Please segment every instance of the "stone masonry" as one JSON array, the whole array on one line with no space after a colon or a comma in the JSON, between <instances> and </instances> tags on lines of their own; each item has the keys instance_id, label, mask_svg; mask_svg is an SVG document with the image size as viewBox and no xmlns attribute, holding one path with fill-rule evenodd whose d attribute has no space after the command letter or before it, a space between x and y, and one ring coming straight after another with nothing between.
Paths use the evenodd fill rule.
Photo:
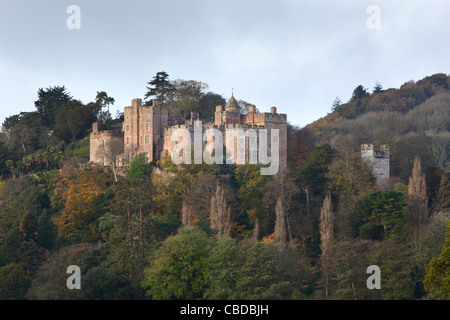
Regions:
<instances>
[{"instance_id":1,"label":"stone masonry","mask_svg":"<svg viewBox=\"0 0 450 320\"><path fill-rule=\"evenodd\" d=\"M375 150L373 144L362 144L361 147L361 156L363 160L370 164L372 168L378 184L382 184L384 182L389 179L390 175L389 156L389 147L385 145L380 146L379 150Z\"/></svg>"},{"instance_id":2,"label":"stone masonry","mask_svg":"<svg viewBox=\"0 0 450 320\"><path fill-rule=\"evenodd\" d=\"M155 99L151 106L142 106L142 99L132 99L132 105L124 108L124 121L120 133L116 130L102 131L97 130L98 126L94 123L91 135L91 162L106 165L98 152L99 147L112 141L122 141L124 148L123 154L117 157L117 166L127 167L134 156L145 153L148 162L160 159L165 152L170 155L175 144L171 139L172 132L179 128L187 128L193 137L194 127L199 119L198 113L192 111L190 120L178 119L181 117L168 117L168 110L159 106ZM232 95L225 107L221 106L216 107L214 123L202 123L202 132L212 128L220 130L224 138L227 129L241 129L255 132L256 136L248 135L240 139L245 139L245 153L235 151L235 163L248 162L258 157L252 145L258 142L258 134L260 129L267 129L268 145L270 150L272 129L279 129L279 168L284 169L287 164L287 114L278 114L276 108L272 107L269 113L256 112L256 106L250 106L248 113L244 115L240 114L240 109L236 99ZM203 148L208 144L203 143Z\"/></svg>"}]
</instances>

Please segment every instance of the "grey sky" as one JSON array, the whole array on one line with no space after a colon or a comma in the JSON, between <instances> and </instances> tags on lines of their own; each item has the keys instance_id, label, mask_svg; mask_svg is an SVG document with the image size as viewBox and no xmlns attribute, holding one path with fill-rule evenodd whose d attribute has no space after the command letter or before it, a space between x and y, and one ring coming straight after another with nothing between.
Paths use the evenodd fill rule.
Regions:
<instances>
[{"instance_id":1,"label":"grey sky","mask_svg":"<svg viewBox=\"0 0 450 320\"><path fill-rule=\"evenodd\" d=\"M450 30L450 2L445 0L378 1L348 0L344 1L328 0L311 1L289 0L176 0L152 1L130 0L126 1L86 0L0 0L0 124L7 117L22 111L33 111L38 89L63 84L72 95L85 103L95 100L96 91L105 91L116 100L112 113L130 104L133 98L143 98L146 91L146 85L158 71L166 71L172 80L179 79L203 81L209 85L209 90L229 98L233 87L235 97L253 103L262 111L268 111L271 106L276 106L281 113L287 113L289 123L303 126L327 114L336 95L344 102L349 99L354 88L360 84L372 91L377 80L386 88L400 86L408 80L417 80L436 73L449 73L450 66L448 34ZM81 30L70 30L66 27L67 7L72 4L81 7ZM381 11L381 30L368 30L366 23L369 16L366 9L371 5L378 5Z\"/></svg>"}]
</instances>

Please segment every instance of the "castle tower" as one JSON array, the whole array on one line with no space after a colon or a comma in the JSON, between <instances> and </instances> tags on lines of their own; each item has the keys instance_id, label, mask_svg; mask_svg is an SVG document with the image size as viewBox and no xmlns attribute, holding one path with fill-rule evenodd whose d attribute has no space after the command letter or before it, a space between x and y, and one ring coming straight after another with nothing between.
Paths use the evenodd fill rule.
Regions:
<instances>
[{"instance_id":1,"label":"castle tower","mask_svg":"<svg viewBox=\"0 0 450 320\"><path fill-rule=\"evenodd\" d=\"M145 153L149 162L158 157L163 148L163 134L164 130L168 125L168 110L161 108L156 100L153 101L151 106L142 106L142 99L133 99L131 106L124 108L124 121L123 125L124 137L124 159L125 165L128 165L133 158L141 153Z\"/></svg>"},{"instance_id":2,"label":"castle tower","mask_svg":"<svg viewBox=\"0 0 450 320\"><path fill-rule=\"evenodd\" d=\"M123 133L121 127L113 127L108 130L98 131L98 123L93 123L92 127L92 131L90 134L90 162L91 162L106 166L110 165L110 157L119 154L123 152L123 146L124 142L123 137ZM119 160L115 162L118 166L122 165Z\"/></svg>"},{"instance_id":3,"label":"castle tower","mask_svg":"<svg viewBox=\"0 0 450 320\"><path fill-rule=\"evenodd\" d=\"M232 95L225 107L225 111L222 114L222 123L225 124L239 124L240 122L240 107L233 95Z\"/></svg>"},{"instance_id":4,"label":"castle tower","mask_svg":"<svg viewBox=\"0 0 450 320\"><path fill-rule=\"evenodd\" d=\"M364 161L371 165L378 184L379 185L388 180L390 176L389 156L389 146L385 145L380 146L379 150L375 150L373 144L362 144L361 147L361 156Z\"/></svg>"}]
</instances>

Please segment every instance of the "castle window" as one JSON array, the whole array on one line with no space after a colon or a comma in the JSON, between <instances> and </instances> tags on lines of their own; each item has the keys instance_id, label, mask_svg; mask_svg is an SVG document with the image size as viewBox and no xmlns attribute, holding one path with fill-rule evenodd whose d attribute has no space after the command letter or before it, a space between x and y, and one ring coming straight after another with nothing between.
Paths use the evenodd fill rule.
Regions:
<instances>
[{"instance_id":1,"label":"castle window","mask_svg":"<svg viewBox=\"0 0 450 320\"><path fill-rule=\"evenodd\" d=\"M150 114L146 113L148 114L145 114L145 118L148 119L150 118Z\"/></svg>"},{"instance_id":2,"label":"castle window","mask_svg":"<svg viewBox=\"0 0 450 320\"><path fill-rule=\"evenodd\" d=\"M240 161L244 161L245 160L244 157L244 151L243 150L239 150L239 159Z\"/></svg>"},{"instance_id":3,"label":"castle window","mask_svg":"<svg viewBox=\"0 0 450 320\"><path fill-rule=\"evenodd\" d=\"M251 152L250 159L250 163L257 163L257 150L252 150Z\"/></svg>"},{"instance_id":4,"label":"castle window","mask_svg":"<svg viewBox=\"0 0 450 320\"><path fill-rule=\"evenodd\" d=\"M127 137L126 141L128 142L126 142L128 146L129 144L129 137Z\"/></svg>"},{"instance_id":5,"label":"castle window","mask_svg":"<svg viewBox=\"0 0 450 320\"><path fill-rule=\"evenodd\" d=\"M164 117L162 120L163 125L164 123L165 125L166 120Z\"/></svg>"},{"instance_id":6,"label":"castle window","mask_svg":"<svg viewBox=\"0 0 450 320\"><path fill-rule=\"evenodd\" d=\"M281 125L281 130L284 130L284 124Z\"/></svg>"},{"instance_id":7,"label":"castle window","mask_svg":"<svg viewBox=\"0 0 450 320\"><path fill-rule=\"evenodd\" d=\"M272 129L273 126L272 123L269 123L268 126L269 129Z\"/></svg>"},{"instance_id":8,"label":"castle window","mask_svg":"<svg viewBox=\"0 0 450 320\"><path fill-rule=\"evenodd\" d=\"M151 136L147 135L145 137L145 143L148 144L150 143L150 137Z\"/></svg>"},{"instance_id":9,"label":"castle window","mask_svg":"<svg viewBox=\"0 0 450 320\"><path fill-rule=\"evenodd\" d=\"M147 122L146 127L146 131L150 130L149 129L149 124Z\"/></svg>"},{"instance_id":10,"label":"castle window","mask_svg":"<svg viewBox=\"0 0 450 320\"><path fill-rule=\"evenodd\" d=\"M129 131L129 125L126 126L126 131Z\"/></svg>"}]
</instances>

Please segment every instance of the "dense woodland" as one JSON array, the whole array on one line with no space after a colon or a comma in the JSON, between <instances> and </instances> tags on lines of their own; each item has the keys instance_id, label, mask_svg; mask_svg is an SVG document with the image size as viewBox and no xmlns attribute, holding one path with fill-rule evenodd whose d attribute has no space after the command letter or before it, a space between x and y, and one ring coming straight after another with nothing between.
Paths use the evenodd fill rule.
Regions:
<instances>
[{"instance_id":1,"label":"dense woodland","mask_svg":"<svg viewBox=\"0 0 450 320\"><path fill-rule=\"evenodd\" d=\"M123 113L112 117L108 110L115 100L104 91L97 92L96 100L86 104L72 97L65 87L58 86L39 89L34 112L20 113L5 120L0 137L0 299L361 299L450 299L450 158L450 76L437 74L415 82L411 81L396 89L384 90L378 82L371 93L361 85L355 88L351 99L343 104L338 97L332 104L330 114L304 128L288 125L288 169L274 176L261 176L259 165L174 165L169 156L147 164L143 155L135 157L128 168L115 177L111 168L89 164L89 131L95 121L105 128L123 119ZM155 97L174 115L186 117L193 110L201 112L201 118L212 119L216 105L226 103L222 96L207 91L208 85L198 81L170 80L166 72L160 72L148 83L147 104ZM371 168L360 159L361 143L387 144L391 151L391 178L386 184L377 185ZM66 285L68 265L78 265L81 269L82 290L69 290ZM366 268L375 264L381 269L381 290L368 290ZM240 100L243 114L249 103Z\"/></svg>"}]
</instances>

